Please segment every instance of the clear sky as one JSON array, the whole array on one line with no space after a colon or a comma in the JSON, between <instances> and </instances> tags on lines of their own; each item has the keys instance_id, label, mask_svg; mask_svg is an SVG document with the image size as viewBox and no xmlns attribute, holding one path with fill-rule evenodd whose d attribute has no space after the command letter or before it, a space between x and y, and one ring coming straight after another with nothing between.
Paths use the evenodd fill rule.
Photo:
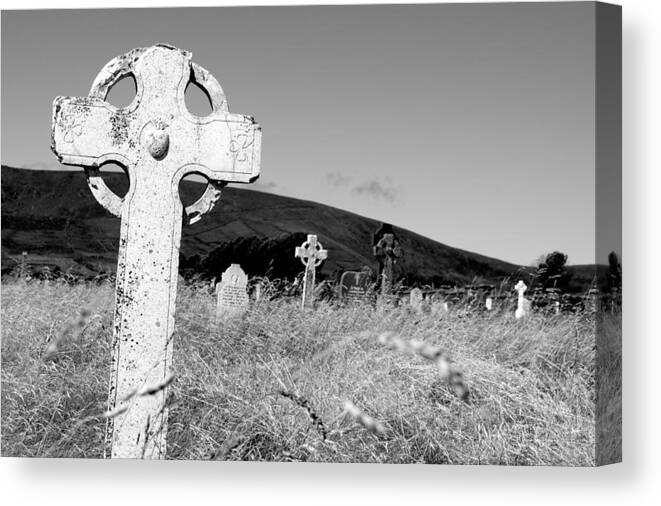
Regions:
<instances>
[{"instance_id":1,"label":"clear sky","mask_svg":"<svg viewBox=\"0 0 661 506\"><path fill-rule=\"evenodd\" d=\"M86 96L93 79L106 61L133 48L164 42L192 51L194 60L213 73L223 86L231 112L253 115L263 127L262 175L255 189L321 202L403 227L444 243L516 263L529 264L543 253L558 249L568 254L570 263L594 263L595 252L594 4L588 3L481 4L182 8L174 9L7 11L2 12L2 164L39 168L60 168L49 148L52 100L59 95Z\"/></svg>"}]
</instances>

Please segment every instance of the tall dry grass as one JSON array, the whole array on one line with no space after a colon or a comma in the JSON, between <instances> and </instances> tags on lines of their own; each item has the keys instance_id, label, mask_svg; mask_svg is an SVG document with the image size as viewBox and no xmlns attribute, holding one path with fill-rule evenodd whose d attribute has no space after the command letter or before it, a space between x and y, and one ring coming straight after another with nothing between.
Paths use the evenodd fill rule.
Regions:
<instances>
[{"instance_id":1,"label":"tall dry grass","mask_svg":"<svg viewBox=\"0 0 661 506\"><path fill-rule=\"evenodd\" d=\"M177 302L174 371L169 400L168 458L179 459L540 465L595 465L595 319L587 314L539 315L517 322L510 311L469 312L457 308L444 315L419 314L406 307L342 307L322 302L313 310L301 311L298 299L264 300L253 305L244 318L214 324L215 301L206 284L180 286ZM112 321L113 286L13 281L2 283L2 456L102 457ZM613 334L608 342L619 343L619 315L602 315L602 328ZM448 382L454 367L471 393L462 401ZM616 380L604 379L599 386L616 402L621 391ZM617 363L621 349L614 344L599 363ZM432 358L448 358L446 374ZM415 345L393 345L392 337Z\"/></svg>"}]
</instances>

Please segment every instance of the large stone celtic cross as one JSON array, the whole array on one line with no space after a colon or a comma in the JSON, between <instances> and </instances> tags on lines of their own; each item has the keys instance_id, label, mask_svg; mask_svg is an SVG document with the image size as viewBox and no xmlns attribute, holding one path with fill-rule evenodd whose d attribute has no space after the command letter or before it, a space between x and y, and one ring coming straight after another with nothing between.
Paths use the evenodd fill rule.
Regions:
<instances>
[{"instance_id":1,"label":"large stone celtic cross","mask_svg":"<svg viewBox=\"0 0 661 506\"><path fill-rule=\"evenodd\" d=\"M295 248L295 257L299 258L305 267L302 302L302 308L311 307L313 304L316 268L327 258L327 252L317 240L317 235L308 235L306 240L302 245Z\"/></svg>"},{"instance_id":2,"label":"large stone celtic cross","mask_svg":"<svg viewBox=\"0 0 661 506\"><path fill-rule=\"evenodd\" d=\"M106 448L113 458L164 458L166 449L167 407L167 385L171 377L172 345L181 226L184 212L192 224L211 209L220 196L220 190L228 182L250 183L259 177L261 129L251 117L230 113L221 87L214 77L191 60L191 53L164 45L135 49L110 61L98 74L87 97L59 97L54 100L52 139L52 149L63 164L85 166L90 190L101 205L122 220L118 260L112 365L108 408L117 415L108 425ZM99 175L98 167L110 161L122 164L131 180L128 193L122 198L111 192ZM178 194L179 181L190 172L206 176L208 183L204 196L184 210ZM207 91L213 110L207 117L196 117L187 110L184 99L185 88L192 81ZM137 92L132 104L118 109L105 101L111 87L128 74L135 77Z\"/></svg>"}]
</instances>

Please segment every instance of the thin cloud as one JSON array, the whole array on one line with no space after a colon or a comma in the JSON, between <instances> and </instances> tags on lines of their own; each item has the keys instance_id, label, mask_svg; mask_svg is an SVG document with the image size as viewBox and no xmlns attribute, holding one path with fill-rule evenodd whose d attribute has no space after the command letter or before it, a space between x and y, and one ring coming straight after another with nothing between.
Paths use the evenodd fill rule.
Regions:
<instances>
[{"instance_id":1,"label":"thin cloud","mask_svg":"<svg viewBox=\"0 0 661 506\"><path fill-rule=\"evenodd\" d=\"M368 197L377 200L381 199L395 203L399 203L399 193L396 188L387 186L376 180L368 180L352 188L352 192L359 195Z\"/></svg>"},{"instance_id":2,"label":"thin cloud","mask_svg":"<svg viewBox=\"0 0 661 506\"><path fill-rule=\"evenodd\" d=\"M329 184L334 187L344 187L348 186L351 182L351 177L340 173L341 172L331 172L326 174L326 178Z\"/></svg>"}]
</instances>

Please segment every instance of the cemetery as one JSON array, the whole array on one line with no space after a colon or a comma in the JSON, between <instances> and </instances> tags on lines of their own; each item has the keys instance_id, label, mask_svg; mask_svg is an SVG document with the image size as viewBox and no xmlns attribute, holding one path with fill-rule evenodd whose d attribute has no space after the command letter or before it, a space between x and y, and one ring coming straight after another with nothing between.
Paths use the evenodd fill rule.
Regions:
<instances>
[{"instance_id":1,"label":"cemetery","mask_svg":"<svg viewBox=\"0 0 661 506\"><path fill-rule=\"evenodd\" d=\"M422 311L416 308L421 290L392 304L380 305L368 298L375 288L361 289L360 281L349 286L358 297L328 301L315 300L312 308L301 309L302 292L279 297L274 286L262 280L260 298L250 293L232 265L226 285L212 288L206 283L179 283L170 375L144 386L164 393L168 411L167 450L160 458L177 459L354 462L498 463L521 464L560 463L587 464L593 461L594 427L590 420L595 408L590 401L594 363L594 326L597 321L613 338L619 313L564 312L560 314L533 310L528 317L516 320L516 291L502 310L495 308L507 299L494 299L494 309L479 308L460 302L443 303L437 294L422 301ZM117 418L107 405L107 377L111 367L114 284L110 281L69 283L65 280L16 279L3 281L3 339L4 432L3 455L103 457L107 417ZM461 380L451 385L449 374L431 359L440 352ZM20 301L31 300L30 313L40 316L29 322ZM322 422L326 435L312 422L307 408ZM305 401L305 407L278 392L288 392ZM151 395L133 395L135 400L152 399Z\"/></svg>"},{"instance_id":2,"label":"cemetery","mask_svg":"<svg viewBox=\"0 0 661 506\"><path fill-rule=\"evenodd\" d=\"M384 222L364 244L371 255L365 262L325 269L342 251L341 239L311 226L294 230L283 257L268 259L271 270L286 261L296 266L291 278L255 274L251 259L232 254L213 264L213 275L181 276L182 230L208 218L214 206L222 208L226 184L255 182L261 171L261 127L252 116L230 113L221 85L185 51L164 44L132 51L110 61L98 74L87 97L59 97L54 101L52 149L60 162L84 168L91 196L120 223L116 271L104 277L35 268L27 250L3 276L3 456L347 462L544 465L592 465L610 457L594 453L599 428L594 425L595 412L609 413L610 403L594 403L596 387L604 399L617 398L619 357L615 345L621 310L621 273L618 259L612 260L608 278L595 268L593 282L582 291L570 290L549 256L542 268L516 271L493 280L475 275L472 282L441 283L447 273L434 271L431 283L401 270L407 257L419 253L405 232ZM183 95L188 78L208 91L214 111L204 120L184 114ZM105 106L109 88L130 72L138 80L138 99L126 110ZM126 167L132 187L125 197L116 196L100 175L99 166L111 158ZM183 206L178 193L180 180L192 171L207 178L206 188L197 201ZM598 326L610 355L595 383L595 330ZM212 264L215 249L192 265Z\"/></svg>"}]
</instances>

